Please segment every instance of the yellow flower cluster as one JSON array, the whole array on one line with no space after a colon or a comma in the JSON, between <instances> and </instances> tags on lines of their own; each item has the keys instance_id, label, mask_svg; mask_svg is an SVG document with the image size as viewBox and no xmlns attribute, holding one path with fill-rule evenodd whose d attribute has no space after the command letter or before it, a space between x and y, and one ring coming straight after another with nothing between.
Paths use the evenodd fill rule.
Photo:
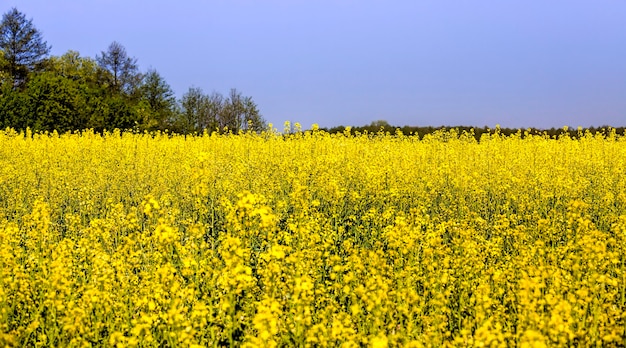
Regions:
<instances>
[{"instance_id":1,"label":"yellow flower cluster","mask_svg":"<svg viewBox=\"0 0 626 348\"><path fill-rule=\"evenodd\" d=\"M440 132L420 138L398 134L329 134L317 129L302 131L298 128L291 134L273 132L190 136L121 133L39 134L0 131L0 346L109 346L113 347L212 346L394 347L451 346L626 346L626 138L612 133L553 138L520 133L514 136L484 135L478 143L470 133Z\"/></svg>"}]
</instances>

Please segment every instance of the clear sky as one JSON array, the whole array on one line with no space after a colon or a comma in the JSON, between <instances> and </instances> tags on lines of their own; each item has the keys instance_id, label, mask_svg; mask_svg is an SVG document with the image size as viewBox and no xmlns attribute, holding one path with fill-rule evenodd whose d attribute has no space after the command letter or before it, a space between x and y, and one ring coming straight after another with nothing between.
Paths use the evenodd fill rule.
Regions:
<instances>
[{"instance_id":1,"label":"clear sky","mask_svg":"<svg viewBox=\"0 0 626 348\"><path fill-rule=\"evenodd\" d=\"M62 1L40 0L0 0L3 13L15 6L30 18L52 47L52 54L60 55L71 49L93 58L115 40L125 46L129 55L136 57L142 71L153 67L165 78L180 98L191 86L227 94L230 88L236 88L257 103L264 118L281 130L284 121L300 122L306 129L316 122L323 127L342 125L364 125L383 118L393 125L433 126L448 125L527 127L626 126L626 1L620 0L474 0L470 1L424 0L180 0L88 0Z\"/></svg>"}]
</instances>

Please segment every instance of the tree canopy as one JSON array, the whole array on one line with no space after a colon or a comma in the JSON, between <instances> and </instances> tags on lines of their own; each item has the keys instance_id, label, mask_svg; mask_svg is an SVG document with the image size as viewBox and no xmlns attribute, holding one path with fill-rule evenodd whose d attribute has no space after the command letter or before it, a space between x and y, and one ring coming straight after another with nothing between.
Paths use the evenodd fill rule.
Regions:
<instances>
[{"instance_id":1,"label":"tree canopy","mask_svg":"<svg viewBox=\"0 0 626 348\"><path fill-rule=\"evenodd\" d=\"M121 43L114 41L95 58L81 56L79 52L71 50L60 56L48 56L51 48L44 40L42 34L24 14L13 8L4 14L0 23L0 128L10 127L19 130L29 128L36 131L49 131L56 130L60 132L87 129L99 131L106 129L161 130L166 130L183 133L201 132L205 129L216 131L261 130L265 128L265 122L251 97L244 96L234 88L226 98L216 91L207 96L199 89L191 88L179 101L163 76L154 68L141 72L136 58L130 55Z\"/></svg>"}]
</instances>

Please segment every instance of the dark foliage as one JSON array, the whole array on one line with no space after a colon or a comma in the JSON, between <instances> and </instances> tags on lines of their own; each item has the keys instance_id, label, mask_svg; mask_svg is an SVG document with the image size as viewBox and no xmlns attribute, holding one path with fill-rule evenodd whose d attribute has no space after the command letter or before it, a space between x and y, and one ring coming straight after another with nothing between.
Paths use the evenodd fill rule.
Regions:
<instances>
[{"instance_id":1,"label":"dark foliage","mask_svg":"<svg viewBox=\"0 0 626 348\"><path fill-rule=\"evenodd\" d=\"M510 136L519 134L522 138L531 135L538 135L553 138L557 138L563 136L568 136L571 138L578 138L588 134L597 135L595 134L609 135L612 130L617 134L625 134L626 127L613 127L607 126L576 129L568 128L552 128L548 129L528 128L499 128L460 126L441 126L437 127L429 126L407 126L399 127L390 125L385 121L381 121L385 124L380 124L381 120L366 126L360 126L350 127L350 133L366 133L374 135L379 134L396 134L399 132L404 135L410 135L422 138L428 134L432 134L438 131L448 131L455 130L459 136L465 134L472 136L479 142L483 135L492 135L497 133L503 136ZM332 134L341 133L346 132L347 126L339 126L330 128L320 128L323 130Z\"/></svg>"}]
</instances>

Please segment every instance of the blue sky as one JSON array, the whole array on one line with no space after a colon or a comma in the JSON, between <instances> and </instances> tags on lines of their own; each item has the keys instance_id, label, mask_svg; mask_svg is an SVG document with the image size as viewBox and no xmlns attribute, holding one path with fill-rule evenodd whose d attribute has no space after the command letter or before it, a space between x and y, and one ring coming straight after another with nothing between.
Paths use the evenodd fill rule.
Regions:
<instances>
[{"instance_id":1,"label":"blue sky","mask_svg":"<svg viewBox=\"0 0 626 348\"><path fill-rule=\"evenodd\" d=\"M2 0L2 13L14 6L27 15L52 46L52 54L60 55L71 49L93 58L115 40L124 45L130 55L136 57L142 71L152 67L161 73L179 97L191 86L227 94L230 88L236 88L256 101L264 118L281 130L284 121L300 122L306 129L315 122L324 127L343 125L364 125L383 118L393 125L435 126L448 125L527 127L626 126L626 1L618 0L541 0L511 1L381 0L225 0L221 1L101 0L52 1L48 0Z\"/></svg>"}]
</instances>

